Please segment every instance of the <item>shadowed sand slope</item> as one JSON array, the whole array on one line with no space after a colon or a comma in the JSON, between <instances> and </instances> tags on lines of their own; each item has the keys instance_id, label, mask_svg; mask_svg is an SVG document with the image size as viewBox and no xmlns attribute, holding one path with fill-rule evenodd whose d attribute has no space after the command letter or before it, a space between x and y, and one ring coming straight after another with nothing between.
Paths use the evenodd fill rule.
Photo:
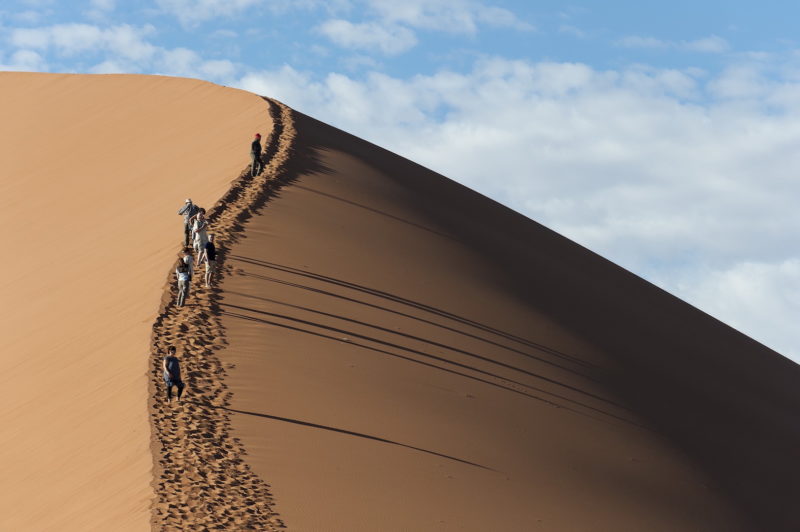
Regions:
<instances>
[{"instance_id":1,"label":"shadowed sand slope","mask_svg":"<svg viewBox=\"0 0 800 532\"><path fill-rule=\"evenodd\" d=\"M211 206L228 188L230 182L248 163L249 141L253 131L270 129L268 107L255 95L194 80L141 76L92 76L4 73L0 74L0 219L6 256L1 271L0 335L3 339L3 367L0 388L0 530L149 530L152 487L147 368L151 329L163 291L165 275L173 263L182 234L181 219L174 214L188 195L201 205Z\"/></svg>"},{"instance_id":2,"label":"shadowed sand slope","mask_svg":"<svg viewBox=\"0 0 800 532\"><path fill-rule=\"evenodd\" d=\"M281 190L245 227L244 238L228 250L221 308L229 345L221 354L228 364L234 434L243 440L251 467L271 483L282 516L293 531L506 530L792 530L798 524L789 504L798 496L798 366L649 284L537 224L426 169L302 115L296 115L295 182Z\"/></svg>"}]
</instances>

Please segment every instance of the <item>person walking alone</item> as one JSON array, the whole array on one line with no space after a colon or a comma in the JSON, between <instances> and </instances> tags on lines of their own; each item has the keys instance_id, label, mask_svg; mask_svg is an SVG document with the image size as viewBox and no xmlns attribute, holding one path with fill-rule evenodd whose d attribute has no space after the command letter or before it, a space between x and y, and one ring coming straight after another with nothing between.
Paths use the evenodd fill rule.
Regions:
<instances>
[{"instance_id":1,"label":"person walking alone","mask_svg":"<svg viewBox=\"0 0 800 532\"><path fill-rule=\"evenodd\" d=\"M211 286L211 282L213 275L216 271L217 266L216 261L216 250L214 242L214 235L210 234L208 237L209 241L207 243L198 260L199 264L205 262L206 266L205 281L205 285L207 288Z\"/></svg>"},{"instance_id":2,"label":"person walking alone","mask_svg":"<svg viewBox=\"0 0 800 532\"><path fill-rule=\"evenodd\" d=\"M176 356L176 348L170 345L167 350L167 354L162 361L163 375L166 387L168 403L172 401L172 391L173 387L177 387L177 400L179 403L185 386L181 379L180 362Z\"/></svg>"},{"instance_id":3,"label":"person walking alone","mask_svg":"<svg viewBox=\"0 0 800 532\"><path fill-rule=\"evenodd\" d=\"M198 207L192 203L192 199L186 199L183 207L177 213L184 216L184 247L189 246L191 241L190 239L191 233L191 220L199 211Z\"/></svg>"},{"instance_id":4,"label":"person walking alone","mask_svg":"<svg viewBox=\"0 0 800 532\"><path fill-rule=\"evenodd\" d=\"M263 169L261 140L261 135L257 132L254 139L251 144L251 176L259 175Z\"/></svg>"},{"instance_id":5,"label":"person walking alone","mask_svg":"<svg viewBox=\"0 0 800 532\"><path fill-rule=\"evenodd\" d=\"M178 287L177 304L178 307L183 307L189 291L190 280L189 269L187 265L181 259L176 270L176 275Z\"/></svg>"}]
</instances>

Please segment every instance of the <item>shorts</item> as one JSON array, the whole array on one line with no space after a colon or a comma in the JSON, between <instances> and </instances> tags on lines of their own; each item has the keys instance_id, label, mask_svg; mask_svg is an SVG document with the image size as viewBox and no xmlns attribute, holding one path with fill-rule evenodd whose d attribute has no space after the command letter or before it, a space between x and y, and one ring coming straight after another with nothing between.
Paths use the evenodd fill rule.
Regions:
<instances>
[{"instance_id":1,"label":"shorts","mask_svg":"<svg viewBox=\"0 0 800 532\"><path fill-rule=\"evenodd\" d=\"M206 265L206 272L209 273L215 273L217 269L216 262L216 260L207 260Z\"/></svg>"}]
</instances>

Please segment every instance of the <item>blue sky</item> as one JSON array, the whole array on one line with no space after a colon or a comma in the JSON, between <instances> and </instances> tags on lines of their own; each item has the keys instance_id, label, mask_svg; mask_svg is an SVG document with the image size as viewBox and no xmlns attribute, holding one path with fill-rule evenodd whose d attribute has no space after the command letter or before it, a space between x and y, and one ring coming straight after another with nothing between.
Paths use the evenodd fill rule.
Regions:
<instances>
[{"instance_id":1,"label":"blue sky","mask_svg":"<svg viewBox=\"0 0 800 532\"><path fill-rule=\"evenodd\" d=\"M795 360L800 360L800 340L796 332L800 314L800 213L794 204L800 193L800 43L795 30L800 4L781 1L755 3L742 1L599 2L455 0L154 0L149 2L17 0L0 6L0 69L61 72L150 73L195 77L268 95L430 167L517 210L622 265Z\"/></svg>"}]
</instances>

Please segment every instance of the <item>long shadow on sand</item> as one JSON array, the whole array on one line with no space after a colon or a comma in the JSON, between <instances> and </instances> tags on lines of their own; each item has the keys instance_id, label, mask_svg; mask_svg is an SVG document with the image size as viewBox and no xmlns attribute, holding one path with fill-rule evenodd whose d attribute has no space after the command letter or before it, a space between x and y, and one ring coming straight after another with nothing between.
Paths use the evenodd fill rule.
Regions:
<instances>
[{"instance_id":1,"label":"long shadow on sand","mask_svg":"<svg viewBox=\"0 0 800 532\"><path fill-rule=\"evenodd\" d=\"M381 290L368 287L351 282L289 266L231 254L231 260L238 261L303 277L381 298L450 320L549 354L566 361L579 365L596 369L601 368L578 357L562 352L541 344L455 314L451 312ZM484 341L495 343L480 337L476 336L407 314L401 315L415 319ZM545 360L500 344L494 344L543 362L550 363ZM378 307L391 312L400 313L383 307Z\"/></svg>"},{"instance_id":2,"label":"long shadow on sand","mask_svg":"<svg viewBox=\"0 0 800 532\"><path fill-rule=\"evenodd\" d=\"M479 468L497 473L495 469L470 461L445 454L383 438L353 431L309 422L295 419L260 413L246 411L237 409L198 402L197 404L211 408L220 409L230 412L264 418L293 424L347 435L365 439L389 444L421 452ZM185 402L193 402L190 399Z\"/></svg>"},{"instance_id":3,"label":"long shadow on sand","mask_svg":"<svg viewBox=\"0 0 800 532\"><path fill-rule=\"evenodd\" d=\"M347 317L343 315L330 313L319 310L269 298L238 292L229 291L228 294L266 302L302 311L343 321L407 339L416 341L444 349L493 364L537 378L548 379L540 375L518 367L510 365L499 360L482 355L460 348L397 330ZM519 353L527 357L549 365L587 380L600 384L600 380L594 377L545 359L524 353ZM555 384L562 384L550 381ZM518 351L510 350L515 353ZM244 275L248 275L245 271Z\"/></svg>"},{"instance_id":4,"label":"long shadow on sand","mask_svg":"<svg viewBox=\"0 0 800 532\"><path fill-rule=\"evenodd\" d=\"M222 314L234 318L282 328L337 342L344 342L356 347L397 358L486 384L536 400L547 404L602 421L609 421L609 418L642 428L648 428L636 422L608 411L529 384L523 383L491 372L414 349L349 331L287 316L230 305L225 305L248 312L252 312L309 326L346 336L335 336L280 322L230 311L222 311ZM503 384L424 361L351 340L351 337L378 344L385 347L395 349L450 365L507 383ZM523 389L533 390L556 399L554 401L528 392ZM601 418L574 407L578 407L607 417ZM610 402L604 399L594 396L601 401ZM574 406L567 406L563 403L568 403Z\"/></svg>"},{"instance_id":5,"label":"long shadow on sand","mask_svg":"<svg viewBox=\"0 0 800 532\"><path fill-rule=\"evenodd\" d=\"M256 274L242 270L238 272L239 275L283 285L319 294L371 308L439 328L510 352L572 372L588 379L597 381L597 378L575 370L571 370L557 363L481 336L476 335L462 330L429 320L420 316L410 314L387 307L324 290L308 285L295 283L282 279ZM606 374L605 370L592 365L590 369L592 373ZM256 296L245 294L238 294L247 297L261 299ZM580 365L589 366L588 362Z\"/></svg>"}]
</instances>

